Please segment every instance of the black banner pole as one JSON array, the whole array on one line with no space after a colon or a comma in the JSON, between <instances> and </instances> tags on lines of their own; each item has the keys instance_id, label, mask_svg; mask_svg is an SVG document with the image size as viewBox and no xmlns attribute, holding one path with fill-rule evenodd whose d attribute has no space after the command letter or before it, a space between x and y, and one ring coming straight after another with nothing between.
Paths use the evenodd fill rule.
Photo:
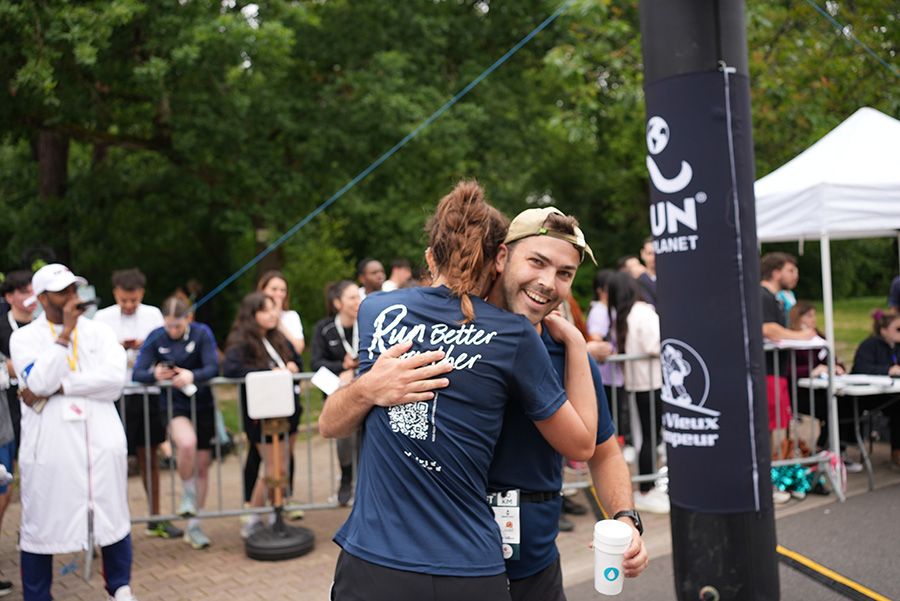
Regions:
<instances>
[{"instance_id":1,"label":"black banner pole","mask_svg":"<svg viewBox=\"0 0 900 601\"><path fill-rule=\"evenodd\" d=\"M748 67L743 2L739 0L641 0L640 8L647 114L647 164L651 185L650 223L656 252L658 304L662 335L661 361L663 368L663 438L666 442L670 481L671 521L676 592L678 600L778 600L779 590L770 466L770 444L764 384L757 241L753 190L754 174Z\"/></svg>"}]
</instances>

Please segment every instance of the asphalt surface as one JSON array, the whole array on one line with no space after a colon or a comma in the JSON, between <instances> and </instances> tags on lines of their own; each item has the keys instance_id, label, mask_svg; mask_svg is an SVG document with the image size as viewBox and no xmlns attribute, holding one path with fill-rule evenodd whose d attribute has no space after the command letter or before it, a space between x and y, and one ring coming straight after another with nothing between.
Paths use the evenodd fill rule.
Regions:
<instances>
[{"instance_id":1,"label":"asphalt surface","mask_svg":"<svg viewBox=\"0 0 900 601\"><path fill-rule=\"evenodd\" d=\"M900 599L900 486L896 485L849 498L844 504L835 503L779 519L776 525L779 544L891 599ZM649 600L654 601L675 600L672 555L666 555L653 560L645 573L639 579L626 581L623 593L616 597L617 601ZM847 598L780 562L779 571L782 601L838 601ZM592 581L567 588L568 601L596 601L606 598L593 590Z\"/></svg>"}]
</instances>

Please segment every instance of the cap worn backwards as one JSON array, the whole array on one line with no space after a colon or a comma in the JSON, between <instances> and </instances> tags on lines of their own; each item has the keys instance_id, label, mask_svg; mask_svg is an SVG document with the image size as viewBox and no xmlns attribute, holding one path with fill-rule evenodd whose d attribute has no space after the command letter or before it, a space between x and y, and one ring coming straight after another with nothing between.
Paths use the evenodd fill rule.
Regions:
<instances>
[{"instance_id":1,"label":"cap worn backwards","mask_svg":"<svg viewBox=\"0 0 900 601\"><path fill-rule=\"evenodd\" d=\"M527 237L533 236L544 235L563 240L572 244L580 251L582 259L586 253L596 266L596 260L590 247L586 242L583 232L579 227L574 226L574 235L549 229L544 225L551 214L566 215L554 207L544 207L528 209L518 214L511 222L504 243L508 244Z\"/></svg>"}]
</instances>

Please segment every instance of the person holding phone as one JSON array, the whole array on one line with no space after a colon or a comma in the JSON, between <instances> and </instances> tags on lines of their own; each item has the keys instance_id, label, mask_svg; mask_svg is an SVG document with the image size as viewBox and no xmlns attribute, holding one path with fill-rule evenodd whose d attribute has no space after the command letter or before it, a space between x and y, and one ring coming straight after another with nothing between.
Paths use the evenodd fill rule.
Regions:
<instances>
[{"instance_id":1,"label":"person holding phone","mask_svg":"<svg viewBox=\"0 0 900 601\"><path fill-rule=\"evenodd\" d=\"M165 325L152 331L140 349L134 368L133 380L150 384L159 381L171 381L171 417L169 432L176 449L177 468L183 490L177 514L189 518L183 539L195 549L202 549L210 546L210 540L201 529L197 514L204 506L208 488L208 474L215 434L215 407L211 389L203 383L218 375L219 368L214 335L208 326L193 321L188 302L182 298L174 296L165 300L160 308Z\"/></svg>"},{"instance_id":2,"label":"person holding phone","mask_svg":"<svg viewBox=\"0 0 900 601\"><path fill-rule=\"evenodd\" d=\"M135 601L130 585L132 556L131 528L127 498L127 466L125 433L113 402L120 398L125 382L126 355L109 326L84 318L76 287L87 283L62 264L50 264L35 272L32 282L35 299L41 303L45 313L13 333L9 345L17 374L22 405L22 442L19 455L22 511L20 537L22 585L24 601L48 601L51 597L54 554L93 551L94 544L101 546L105 589L117 601Z\"/></svg>"},{"instance_id":3,"label":"person holding phone","mask_svg":"<svg viewBox=\"0 0 900 601\"><path fill-rule=\"evenodd\" d=\"M111 327L125 350L128 362L125 384L132 381L133 369L142 343L152 331L165 325L159 308L143 303L147 279L140 270L133 268L113 272L111 280L115 304L98 311L92 319ZM147 417L145 421L144 394L126 394L123 399L124 405L124 420L129 456L136 456L144 488L147 495L152 515L160 515L160 483L157 457L158 447L165 439L165 422L160 411L159 388L148 389L147 402ZM184 532L167 521L152 521L147 523L146 534L162 538L180 538ZM144 436L149 430L149 440Z\"/></svg>"}]
</instances>

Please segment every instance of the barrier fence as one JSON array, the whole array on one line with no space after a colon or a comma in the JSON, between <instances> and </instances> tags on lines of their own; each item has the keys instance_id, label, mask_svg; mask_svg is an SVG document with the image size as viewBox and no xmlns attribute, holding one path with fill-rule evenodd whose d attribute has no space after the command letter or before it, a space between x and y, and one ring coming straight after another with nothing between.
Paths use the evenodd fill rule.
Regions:
<instances>
[{"instance_id":1,"label":"barrier fence","mask_svg":"<svg viewBox=\"0 0 900 601\"><path fill-rule=\"evenodd\" d=\"M814 345L795 345L790 350L766 344L765 352L772 357L772 374L777 382L785 369L790 392L786 399L780 386L774 386L775 427L772 449L787 448L787 456L772 460L772 467L799 465L815 466L825 474L839 499L844 501L845 476L834 461L840 454L839 445L835 447L836 436L829 437L830 444L826 450L817 451L817 420L836 416L836 399L830 377L819 378L813 386L807 379L798 377L798 352L804 350L806 357L800 364L805 365L807 374L812 374L815 362L812 353L828 352L827 347ZM321 394L309 382L313 374L308 372L294 375L302 411L295 448L291 448L284 433L284 466L294 454L294 480L287 482L291 495L284 511L327 509L339 507L335 493L338 481L335 441L318 438L312 396ZM232 462L224 456L221 420L216 430L212 450L214 473L209 474L210 485L215 484L215 495L208 494L206 507L196 515L200 518L225 517L270 512L272 507L247 507L244 502L245 478L244 469L250 442L244 435L244 378L218 378L202 384L213 388L213 404L217 419L229 389L233 390L240 431L234 433L237 461ZM144 421L144 462L142 477L147 491L148 507L147 515L132 515L132 522L143 522L181 519L176 510L180 486L176 469L170 469L165 488L169 510L154 514L149 508L155 485L150 477L152 461L159 461L150 448L150 408L152 402L159 402L164 416L170 423L173 416L173 390L171 382L160 382L150 386L130 384L125 388L120 405L120 413L124 424L126 419L125 403L134 401L135 394L141 399ZM662 389L643 391L648 401L637 406L637 391L631 390L627 380L619 387L614 379L606 388L617 437L623 406L631 413L629 421L633 432L640 432L634 409L649 412L650 438L640 442L653 445L650 473L632 475L633 483L652 482L667 477L666 467L662 467L656 448L665 435L658 425L657 401ZM646 370L659 369L658 355L619 355L610 356L606 362L615 371L625 372L627 364L638 365L644 361ZM794 416L805 415L802 428L782 423L780 408L789 403ZM826 415L817 414L816 390L825 392ZM565 489L587 488L592 484L586 480L565 482ZM197 432L197 400L195 394L191 399L191 420ZM239 483L238 498L234 499L235 491L223 489L226 480ZM807 400L806 413L801 415L799 403L802 394ZM175 452L170 430L166 427L166 437ZM198 475L198 462L194 462L194 477ZM861 444L857 423L857 444ZM259 479L265 479L264 472L260 470ZM809 454L804 455L804 444Z\"/></svg>"},{"instance_id":2,"label":"barrier fence","mask_svg":"<svg viewBox=\"0 0 900 601\"><path fill-rule=\"evenodd\" d=\"M844 501L846 475L840 468L840 447L837 436L829 436L827 448L817 451L817 423L820 418L830 425L837 414L837 398L834 393L831 377L826 372L815 387L809 386L806 392L808 407L806 412L801 413L799 403L802 378L798 377L798 354L806 355L799 364L806 366L806 373L811 375L816 364L827 360L828 346L819 344L792 344L790 348L783 348L767 343L763 351L772 360L774 380L778 381L782 376L786 377L790 391L786 399L780 386L774 386L775 430L771 432L773 456L772 468L799 465L813 466L825 475L839 500ZM623 406L628 410L648 411L651 435L649 443L655 448L665 436L665 429L660 436L656 399L662 394L660 389L645 391L649 393L649 402L638 405L635 392L626 378L621 378L623 386L616 386L617 380L613 380L606 388L617 437L620 433L620 411ZM619 354L608 357L605 363L620 377L628 363L646 362L649 370L660 356L651 354L630 355ZM666 468L660 466L660 456L655 450L652 454L652 472L644 475L636 474L632 476L632 483L655 481L668 476ZM583 489L592 485L588 480L565 482L565 489ZM817 413L816 389L824 392L826 411ZM794 418L791 423L782 423L782 408L789 405ZM633 433L638 415L631 414L628 421ZM777 457L776 448L788 448L787 456ZM865 457L861 438L857 432L857 443ZM816 362L813 355L819 353L826 353ZM805 455L804 444L809 453ZM619 399L623 393L626 399ZM801 422L805 427L797 427Z\"/></svg>"},{"instance_id":3,"label":"barrier fence","mask_svg":"<svg viewBox=\"0 0 900 601\"><path fill-rule=\"evenodd\" d=\"M198 385L213 388L213 408L217 419L213 441L206 507L196 513L198 518L226 517L271 512L273 507L250 507L245 505L244 493L246 484L244 470L250 444L264 441L262 432L259 440L250 441L244 434L244 379L218 377ZM292 494L284 507L285 512L332 508L339 506L334 494L337 480L335 441L314 436L318 428L313 413L313 395L319 394L309 383L313 373L295 374L294 379L302 412L298 426L297 440L293 450L288 443L288 434L282 434L283 465L288 466L292 454L294 461L294 479L286 482ZM159 382L151 386L133 383L126 386L119 407L120 415L127 428L125 403L138 399L142 403L144 443L144 460L141 477L148 501L148 512L144 515L132 514L132 523L182 519L175 511L181 489L176 467L170 468L165 487L160 474L160 488L165 489L166 500L160 491L160 506L167 505L167 509L155 515L149 507L155 491L151 475L152 462L161 460L151 452L150 403L158 402L166 424L173 419L173 387L171 382ZM222 399L231 396L230 391L234 391L234 408L238 417L239 432L233 432L237 461L231 461L223 452L223 445L229 441L223 437L224 424L221 415L221 407L231 403ZM197 397L190 396L192 425L197 433ZM166 426L166 439L171 446L173 459L177 454L170 429ZM239 484L238 490L224 488L225 481ZM265 482L265 472L261 463L258 479ZM199 462L194 461L194 479L199 475Z\"/></svg>"}]
</instances>

